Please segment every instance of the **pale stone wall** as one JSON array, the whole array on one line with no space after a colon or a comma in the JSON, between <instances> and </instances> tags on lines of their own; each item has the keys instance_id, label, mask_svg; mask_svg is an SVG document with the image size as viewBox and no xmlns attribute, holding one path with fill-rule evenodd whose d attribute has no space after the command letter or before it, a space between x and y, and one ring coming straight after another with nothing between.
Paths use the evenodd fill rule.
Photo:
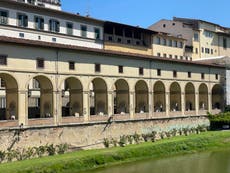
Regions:
<instances>
[{"instance_id":1,"label":"pale stone wall","mask_svg":"<svg viewBox=\"0 0 230 173\"><path fill-rule=\"evenodd\" d=\"M14 134L19 131L15 129L9 130L2 130L0 134L0 144L1 150L5 150L11 146L15 139L16 143L13 145L13 149L18 148L26 148L35 146L39 146L49 144L57 144L66 143L73 147L77 147L85 149L88 148L99 148L104 147L102 143L104 138L114 138L119 140L120 135L133 135L134 133L141 134L145 134L150 133L153 131L168 131L177 128L177 129L189 127L196 127L199 125L209 125L209 122L207 118L200 116L202 117L184 117L169 119L167 118L146 120L130 121L115 121L111 124L103 123L93 123L78 125L61 126L57 127L36 128L29 128L21 129L19 136Z\"/></svg>"}]
</instances>

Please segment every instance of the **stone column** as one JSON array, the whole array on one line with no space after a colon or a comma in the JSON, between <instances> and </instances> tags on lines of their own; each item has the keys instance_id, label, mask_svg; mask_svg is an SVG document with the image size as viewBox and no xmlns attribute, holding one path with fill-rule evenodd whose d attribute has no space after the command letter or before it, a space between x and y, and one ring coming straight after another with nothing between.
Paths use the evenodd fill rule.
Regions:
<instances>
[{"instance_id":1,"label":"stone column","mask_svg":"<svg viewBox=\"0 0 230 173\"><path fill-rule=\"evenodd\" d=\"M136 92L132 91L129 93L130 97L130 119L134 119L135 109L135 93Z\"/></svg>"},{"instance_id":2,"label":"stone column","mask_svg":"<svg viewBox=\"0 0 230 173\"><path fill-rule=\"evenodd\" d=\"M153 117L153 92L149 92L149 117Z\"/></svg>"},{"instance_id":3,"label":"stone column","mask_svg":"<svg viewBox=\"0 0 230 173\"><path fill-rule=\"evenodd\" d=\"M196 115L199 115L199 92L196 92L195 95L195 109Z\"/></svg>"},{"instance_id":4,"label":"stone column","mask_svg":"<svg viewBox=\"0 0 230 173\"><path fill-rule=\"evenodd\" d=\"M54 103L53 101L54 107L54 120L56 125L60 125L62 122L62 91L55 91L53 92L54 98Z\"/></svg>"},{"instance_id":5,"label":"stone column","mask_svg":"<svg viewBox=\"0 0 230 173\"><path fill-rule=\"evenodd\" d=\"M169 117L170 107L170 100L169 96L170 98L170 93L168 92L166 92L165 95L166 98L165 99L166 113L166 117Z\"/></svg>"},{"instance_id":6,"label":"stone column","mask_svg":"<svg viewBox=\"0 0 230 173\"><path fill-rule=\"evenodd\" d=\"M183 117L185 114L185 94L183 91L181 94L181 111Z\"/></svg>"},{"instance_id":7,"label":"stone column","mask_svg":"<svg viewBox=\"0 0 230 173\"><path fill-rule=\"evenodd\" d=\"M108 91L107 95L108 94L107 98L108 96L108 104L107 102L108 106L108 115L109 117L113 115L114 113L114 107L113 94L114 96L113 91Z\"/></svg>"},{"instance_id":8,"label":"stone column","mask_svg":"<svg viewBox=\"0 0 230 173\"><path fill-rule=\"evenodd\" d=\"M18 117L19 125L23 124L24 127L28 125L28 95L27 91L23 90L19 90L21 91L18 91Z\"/></svg>"},{"instance_id":9,"label":"stone column","mask_svg":"<svg viewBox=\"0 0 230 173\"><path fill-rule=\"evenodd\" d=\"M212 93L209 92L208 95L208 112L211 112L212 110Z\"/></svg>"},{"instance_id":10,"label":"stone column","mask_svg":"<svg viewBox=\"0 0 230 173\"><path fill-rule=\"evenodd\" d=\"M88 91L83 91L83 111L84 121L86 122L90 120L90 103L89 105L90 101L90 92Z\"/></svg>"}]
</instances>

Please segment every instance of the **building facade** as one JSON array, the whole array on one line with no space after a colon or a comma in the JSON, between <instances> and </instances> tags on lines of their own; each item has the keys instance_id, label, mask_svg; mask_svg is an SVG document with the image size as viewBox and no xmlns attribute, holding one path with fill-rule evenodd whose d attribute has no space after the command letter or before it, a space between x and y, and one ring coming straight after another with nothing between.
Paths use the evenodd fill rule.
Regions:
<instances>
[{"instance_id":1,"label":"building facade","mask_svg":"<svg viewBox=\"0 0 230 173\"><path fill-rule=\"evenodd\" d=\"M10 1L2 0L0 4L0 76L1 82L0 99L0 130L24 128L28 130L29 135L24 135L24 140L30 143L31 139L37 141L41 138L37 135L42 133L52 142L50 136L64 135L60 131L66 128L70 131L75 131L74 136L82 130L84 140L88 140L92 137L95 143L100 139L87 132L88 128L95 128L96 132L109 123L111 119L118 124L117 129L126 125L131 126L134 133L143 131L145 124L166 124L170 121L176 123L185 121L189 123L193 122L197 125L204 121L207 112L218 113L224 108L225 66L191 61L191 57L186 55L186 45L188 40L180 36L174 36L164 32L160 32L113 22L99 20L74 14L67 13L49 6L47 4L53 5L60 7L60 1ZM76 139L78 145L88 144L81 138L71 139L72 143ZM33 138L34 129L38 130L35 135L37 139ZM68 141L69 133L63 136ZM102 135L106 136L107 132L103 129ZM38 5L42 2L46 4Z\"/></svg>"},{"instance_id":2,"label":"building facade","mask_svg":"<svg viewBox=\"0 0 230 173\"><path fill-rule=\"evenodd\" d=\"M190 56L194 59L206 58L210 57L223 56L229 56L230 46L229 47L230 35L229 36L230 31L229 28L223 27L217 24L201 20L182 18L178 18L174 17L173 20L161 20L150 26L149 29L156 31L160 31L165 32L172 35L176 37L181 37L186 39L185 52L186 56Z\"/></svg>"}]
</instances>

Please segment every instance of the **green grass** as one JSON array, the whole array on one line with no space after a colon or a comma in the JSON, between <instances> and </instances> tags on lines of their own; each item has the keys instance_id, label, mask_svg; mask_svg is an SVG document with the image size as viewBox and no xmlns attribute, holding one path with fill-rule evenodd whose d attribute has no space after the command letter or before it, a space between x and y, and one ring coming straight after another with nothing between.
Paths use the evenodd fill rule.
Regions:
<instances>
[{"instance_id":1,"label":"green grass","mask_svg":"<svg viewBox=\"0 0 230 173\"><path fill-rule=\"evenodd\" d=\"M2 164L0 166L0 172L9 173L74 173L106 166L139 160L143 159L152 158L157 158L171 156L188 153L193 153L203 151L217 150L226 147L230 147L230 131L222 131L218 132L207 132L197 135L183 136L173 137L175 138L161 140L154 143L149 142L136 145L130 145L122 148L120 147L105 149L95 150L81 151L55 156L40 158L29 160L17 162Z\"/></svg>"}]
</instances>

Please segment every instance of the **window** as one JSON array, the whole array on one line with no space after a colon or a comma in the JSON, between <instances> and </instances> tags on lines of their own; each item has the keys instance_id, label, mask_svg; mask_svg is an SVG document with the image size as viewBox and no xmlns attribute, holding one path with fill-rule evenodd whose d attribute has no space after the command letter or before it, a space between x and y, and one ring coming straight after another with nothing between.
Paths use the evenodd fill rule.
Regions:
<instances>
[{"instance_id":1,"label":"window","mask_svg":"<svg viewBox=\"0 0 230 173\"><path fill-rule=\"evenodd\" d=\"M174 47L177 47L177 41L174 41Z\"/></svg>"},{"instance_id":2,"label":"window","mask_svg":"<svg viewBox=\"0 0 230 173\"><path fill-rule=\"evenodd\" d=\"M169 46L172 47L172 40L169 40Z\"/></svg>"},{"instance_id":3,"label":"window","mask_svg":"<svg viewBox=\"0 0 230 173\"><path fill-rule=\"evenodd\" d=\"M73 23L66 23L66 31L68 35L73 35Z\"/></svg>"},{"instance_id":4,"label":"window","mask_svg":"<svg viewBox=\"0 0 230 173\"><path fill-rule=\"evenodd\" d=\"M81 36L83 37L87 37L87 26L85 25L81 25Z\"/></svg>"},{"instance_id":5,"label":"window","mask_svg":"<svg viewBox=\"0 0 230 173\"><path fill-rule=\"evenodd\" d=\"M226 49L227 47L227 39L225 38L223 38L223 48Z\"/></svg>"},{"instance_id":6,"label":"window","mask_svg":"<svg viewBox=\"0 0 230 173\"><path fill-rule=\"evenodd\" d=\"M123 73L123 66L118 66L118 71L119 73Z\"/></svg>"},{"instance_id":7,"label":"window","mask_svg":"<svg viewBox=\"0 0 230 173\"><path fill-rule=\"evenodd\" d=\"M54 32L60 32L60 25L59 21L52 19L49 21L49 31Z\"/></svg>"},{"instance_id":8,"label":"window","mask_svg":"<svg viewBox=\"0 0 230 173\"><path fill-rule=\"evenodd\" d=\"M170 53L169 58L172 58L172 55Z\"/></svg>"},{"instance_id":9,"label":"window","mask_svg":"<svg viewBox=\"0 0 230 173\"><path fill-rule=\"evenodd\" d=\"M213 54L213 49L211 49L211 54Z\"/></svg>"},{"instance_id":10,"label":"window","mask_svg":"<svg viewBox=\"0 0 230 173\"><path fill-rule=\"evenodd\" d=\"M57 40L54 36L52 39L52 42L56 42Z\"/></svg>"},{"instance_id":11,"label":"window","mask_svg":"<svg viewBox=\"0 0 230 173\"><path fill-rule=\"evenodd\" d=\"M212 38L213 36L213 32L205 30L204 33L205 36L209 38Z\"/></svg>"},{"instance_id":12,"label":"window","mask_svg":"<svg viewBox=\"0 0 230 173\"><path fill-rule=\"evenodd\" d=\"M219 75L217 73L215 76L216 81L217 80L219 79Z\"/></svg>"},{"instance_id":13,"label":"window","mask_svg":"<svg viewBox=\"0 0 230 173\"><path fill-rule=\"evenodd\" d=\"M75 70L75 62L71 61L69 63L69 70Z\"/></svg>"},{"instance_id":14,"label":"window","mask_svg":"<svg viewBox=\"0 0 230 173\"><path fill-rule=\"evenodd\" d=\"M174 78L177 77L177 71L175 69L173 72L173 76Z\"/></svg>"},{"instance_id":15,"label":"window","mask_svg":"<svg viewBox=\"0 0 230 173\"><path fill-rule=\"evenodd\" d=\"M7 24L8 22L8 13L5 11L0 11L0 24Z\"/></svg>"},{"instance_id":16,"label":"window","mask_svg":"<svg viewBox=\"0 0 230 173\"><path fill-rule=\"evenodd\" d=\"M7 65L7 55L0 55L0 65Z\"/></svg>"},{"instance_id":17,"label":"window","mask_svg":"<svg viewBox=\"0 0 230 173\"><path fill-rule=\"evenodd\" d=\"M163 39L163 40L162 44L165 45L166 45L166 39Z\"/></svg>"},{"instance_id":18,"label":"window","mask_svg":"<svg viewBox=\"0 0 230 173\"><path fill-rule=\"evenodd\" d=\"M0 108L6 108L6 98L4 97L0 97Z\"/></svg>"},{"instance_id":19,"label":"window","mask_svg":"<svg viewBox=\"0 0 230 173\"><path fill-rule=\"evenodd\" d=\"M204 53L204 47L202 47L202 53Z\"/></svg>"},{"instance_id":20,"label":"window","mask_svg":"<svg viewBox=\"0 0 230 173\"><path fill-rule=\"evenodd\" d=\"M191 72L188 72L188 78L191 78Z\"/></svg>"},{"instance_id":21,"label":"window","mask_svg":"<svg viewBox=\"0 0 230 173\"><path fill-rule=\"evenodd\" d=\"M94 28L95 39L100 39L100 29L98 28Z\"/></svg>"},{"instance_id":22,"label":"window","mask_svg":"<svg viewBox=\"0 0 230 173\"><path fill-rule=\"evenodd\" d=\"M195 48L195 53L198 54L198 48Z\"/></svg>"},{"instance_id":23,"label":"window","mask_svg":"<svg viewBox=\"0 0 230 173\"><path fill-rule=\"evenodd\" d=\"M24 33L19 33L19 37L24 38Z\"/></svg>"},{"instance_id":24,"label":"window","mask_svg":"<svg viewBox=\"0 0 230 173\"><path fill-rule=\"evenodd\" d=\"M44 68L44 59L42 58L37 58L37 68Z\"/></svg>"},{"instance_id":25,"label":"window","mask_svg":"<svg viewBox=\"0 0 230 173\"><path fill-rule=\"evenodd\" d=\"M161 69L157 69L157 76L161 76Z\"/></svg>"},{"instance_id":26,"label":"window","mask_svg":"<svg viewBox=\"0 0 230 173\"><path fill-rule=\"evenodd\" d=\"M199 37L198 33L194 33L194 41L199 41Z\"/></svg>"},{"instance_id":27,"label":"window","mask_svg":"<svg viewBox=\"0 0 230 173\"><path fill-rule=\"evenodd\" d=\"M178 57L179 56L175 55L175 59L178 59Z\"/></svg>"},{"instance_id":28,"label":"window","mask_svg":"<svg viewBox=\"0 0 230 173\"><path fill-rule=\"evenodd\" d=\"M166 58L167 56L168 55L164 53L163 56L164 57Z\"/></svg>"},{"instance_id":29,"label":"window","mask_svg":"<svg viewBox=\"0 0 230 173\"><path fill-rule=\"evenodd\" d=\"M27 27L28 25L28 16L24 14L18 14L18 26L21 27Z\"/></svg>"},{"instance_id":30,"label":"window","mask_svg":"<svg viewBox=\"0 0 230 173\"><path fill-rule=\"evenodd\" d=\"M101 72L101 65L99 64L95 64L95 72Z\"/></svg>"},{"instance_id":31,"label":"window","mask_svg":"<svg viewBox=\"0 0 230 173\"><path fill-rule=\"evenodd\" d=\"M0 80L0 86L1 88L5 88L6 86L5 80L1 79Z\"/></svg>"},{"instance_id":32,"label":"window","mask_svg":"<svg viewBox=\"0 0 230 173\"><path fill-rule=\"evenodd\" d=\"M41 17L35 17L35 29L42 30L44 30L44 19Z\"/></svg>"},{"instance_id":33,"label":"window","mask_svg":"<svg viewBox=\"0 0 230 173\"><path fill-rule=\"evenodd\" d=\"M210 53L210 49L209 48L205 48L205 53L209 54Z\"/></svg>"},{"instance_id":34,"label":"window","mask_svg":"<svg viewBox=\"0 0 230 173\"><path fill-rule=\"evenodd\" d=\"M139 75L143 75L144 73L144 71L143 67L139 67Z\"/></svg>"},{"instance_id":35,"label":"window","mask_svg":"<svg viewBox=\"0 0 230 173\"><path fill-rule=\"evenodd\" d=\"M37 89L40 88L39 82L35 79L33 79L33 89Z\"/></svg>"},{"instance_id":36,"label":"window","mask_svg":"<svg viewBox=\"0 0 230 173\"><path fill-rule=\"evenodd\" d=\"M183 56L180 56L180 59L183 60Z\"/></svg>"},{"instance_id":37,"label":"window","mask_svg":"<svg viewBox=\"0 0 230 173\"><path fill-rule=\"evenodd\" d=\"M162 38L158 37L156 39L156 44L161 44L161 39Z\"/></svg>"},{"instance_id":38,"label":"window","mask_svg":"<svg viewBox=\"0 0 230 173\"><path fill-rule=\"evenodd\" d=\"M157 56L160 57L161 55L161 53L157 53Z\"/></svg>"},{"instance_id":39,"label":"window","mask_svg":"<svg viewBox=\"0 0 230 173\"><path fill-rule=\"evenodd\" d=\"M183 42L179 42L179 47L182 48L183 48Z\"/></svg>"},{"instance_id":40,"label":"window","mask_svg":"<svg viewBox=\"0 0 230 173\"><path fill-rule=\"evenodd\" d=\"M203 73L201 73L201 79L205 79L205 74Z\"/></svg>"}]
</instances>

